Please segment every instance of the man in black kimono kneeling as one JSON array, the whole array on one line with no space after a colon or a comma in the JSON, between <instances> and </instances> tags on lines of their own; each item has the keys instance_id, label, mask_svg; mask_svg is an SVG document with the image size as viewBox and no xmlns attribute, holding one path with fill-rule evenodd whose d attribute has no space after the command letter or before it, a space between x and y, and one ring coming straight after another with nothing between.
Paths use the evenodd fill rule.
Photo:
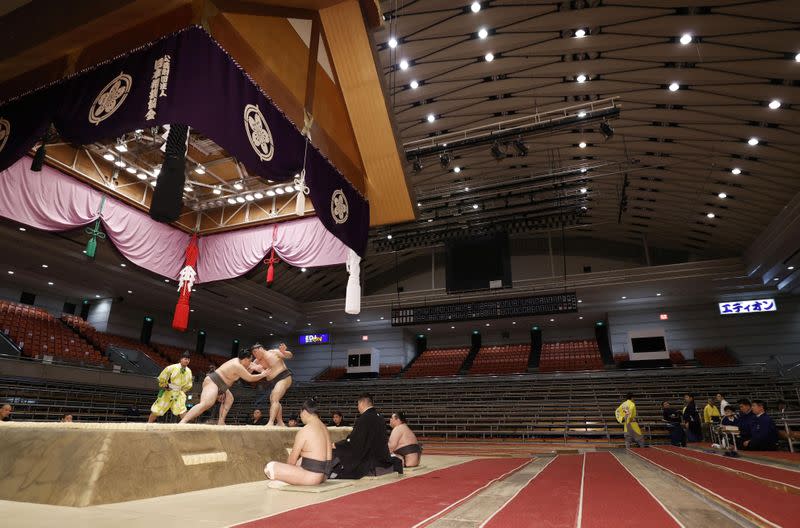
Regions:
<instances>
[{"instance_id":1,"label":"man in black kimono kneeling","mask_svg":"<svg viewBox=\"0 0 800 528\"><path fill-rule=\"evenodd\" d=\"M402 460L391 457L388 448L388 439L385 420L373 406L373 400L370 394L364 393L359 396L358 401L359 416L355 422L351 434L345 439L333 444L333 467L330 478L337 479L359 479L365 476L378 476L396 471L402 474Z\"/></svg>"}]
</instances>

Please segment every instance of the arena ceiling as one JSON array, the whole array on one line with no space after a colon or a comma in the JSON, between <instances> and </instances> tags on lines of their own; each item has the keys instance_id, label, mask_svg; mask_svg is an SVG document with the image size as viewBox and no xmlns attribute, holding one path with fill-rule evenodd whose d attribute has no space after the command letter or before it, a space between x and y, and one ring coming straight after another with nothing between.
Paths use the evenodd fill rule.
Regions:
<instances>
[{"instance_id":1,"label":"arena ceiling","mask_svg":"<svg viewBox=\"0 0 800 528\"><path fill-rule=\"evenodd\" d=\"M613 240L687 251L698 259L741 254L800 188L796 170L800 159L800 3L793 1L667 0L519 2L500 0L388 0L381 2L385 22L375 39L418 207L418 220L373 231L373 248L380 251L434 244L455 231L469 234L501 226L513 233L534 234L567 229L567 235ZM450 149L442 144L473 135L475 130L511 120L530 123L531 117L589 112L610 99L620 108L619 116L607 119L614 136L603 135L599 120L482 144ZM437 147L432 156L416 157L421 147Z\"/></svg>"}]
</instances>

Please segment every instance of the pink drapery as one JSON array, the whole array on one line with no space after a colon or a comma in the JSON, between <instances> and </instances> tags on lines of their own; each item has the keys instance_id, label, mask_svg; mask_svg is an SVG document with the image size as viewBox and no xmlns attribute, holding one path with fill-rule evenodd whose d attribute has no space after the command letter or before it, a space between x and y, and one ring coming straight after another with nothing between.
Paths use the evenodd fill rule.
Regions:
<instances>
[{"instance_id":1,"label":"pink drapery","mask_svg":"<svg viewBox=\"0 0 800 528\"><path fill-rule=\"evenodd\" d=\"M30 170L31 158L24 157L0 174L0 216L46 231L63 231L89 224L97 219L103 193L51 167L45 165L39 173ZM100 218L111 241L126 258L136 265L167 278L177 279L184 262L185 251L190 235L171 226L154 221L147 214L107 196ZM245 273L260 263L272 247L274 225L266 225L199 238L198 283L234 278ZM312 267L345 264L350 249L329 232L315 216L276 224L275 250L282 260L293 266Z\"/></svg>"}]
</instances>

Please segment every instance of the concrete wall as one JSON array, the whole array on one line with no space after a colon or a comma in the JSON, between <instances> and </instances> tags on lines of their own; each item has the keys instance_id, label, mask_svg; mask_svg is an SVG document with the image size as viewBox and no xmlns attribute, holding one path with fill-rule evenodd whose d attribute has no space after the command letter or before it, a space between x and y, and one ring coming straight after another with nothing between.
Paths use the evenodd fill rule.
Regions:
<instances>
[{"instance_id":1,"label":"concrete wall","mask_svg":"<svg viewBox=\"0 0 800 528\"><path fill-rule=\"evenodd\" d=\"M609 325L613 353L628 352L628 331L651 327L664 327L667 345L670 350L680 350L686 358L692 358L694 348L727 346L742 363L765 362L771 355L775 355L785 364L800 361L800 296L777 297L778 311L768 313L720 316L716 304L712 303L655 310L640 310L609 313ZM659 318L659 313L667 313L670 319L662 322Z\"/></svg>"}]
</instances>

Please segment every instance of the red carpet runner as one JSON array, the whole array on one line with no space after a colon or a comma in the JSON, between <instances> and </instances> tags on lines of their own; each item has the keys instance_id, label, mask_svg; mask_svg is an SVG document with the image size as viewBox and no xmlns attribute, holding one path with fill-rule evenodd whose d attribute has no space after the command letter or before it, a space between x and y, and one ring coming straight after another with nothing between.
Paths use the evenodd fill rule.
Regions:
<instances>
[{"instance_id":1,"label":"red carpet runner","mask_svg":"<svg viewBox=\"0 0 800 528\"><path fill-rule=\"evenodd\" d=\"M609 453L590 453L585 456L585 467L583 455L559 456L550 464L484 526L488 528L526 528L531 526L557 528L592 528L625 527L640 528L644 526L671 528L680 526L632 475ZM581 480L583 472L583 490L581 495Z\"/></svg>"},{"instance_id":2,"label":"red carpet runner","mask_svg":"<svg viewBox=\"0 0 800 528\"><path fill-rule=\"evenodd\" d=\"M582 517L581 528L605 528L609 527L622 528L633 528L652 527L667 528L680 526L652 495L638 482L611 453L587 453L585 464Z\"/></svg>"},{"instance_id":3,"label":"red carpet runner","mask_svg":"<svg viewBox=\"0 0 800 528\"><path fill-rule=\"evenodd\" d=\"M699 452L692 450L675 447L657 448L662 449L716 465L747 473L762 478L800 488L800 472L778 468L744 460L726 457L719 455Z\"/></svg>"},{"instance_id":4,"label":"red carpet runner","mask_svg":"<svg viewBox=\"0 0 800 528\"><path fill-rule=\"evenodd\" d=\"M543 470L512 500L491 519L482 526L489 528L562 528L575 526L580 498L581 480L583 459L583 455L559 455Z\"/></svg>"},{"instance_id":5,"label":"red carpet runner","mask_svg":"<svg viewBox=\"0 0 800 528\"><path fill-rule=\"evenodd\" d=\"M726 500L729 504L743 512L754 514L762 520L780 526L796 526L800 517L800 502L796 495L780 491L746 478L738 476L728 471L718 469L693 462L674 454L656 449L639 449L633 451L638 455L678 475Z\"/></svg>"},{"instance_id":6,"label":"red carpet runner","mask_svg":"<svg viewBox=\"0 0 800 528\"><path fill-rule=\"evenodd\" d=\"M405 478L397 482L354 493L326 502L311 505L236 526L251 528L281 527L302 528L368 528L372 527L391 528L409 528L438 514L493 480L521 467L531 459L481 459L417 476Z\"/></svg>"}]
</instances>

